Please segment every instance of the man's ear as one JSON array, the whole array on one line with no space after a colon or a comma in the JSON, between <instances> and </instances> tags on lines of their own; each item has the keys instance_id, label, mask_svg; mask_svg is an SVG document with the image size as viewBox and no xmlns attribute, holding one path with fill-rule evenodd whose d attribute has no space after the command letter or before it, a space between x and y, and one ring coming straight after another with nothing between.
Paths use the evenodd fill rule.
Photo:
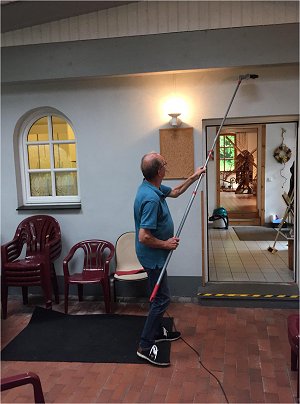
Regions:
<instances>
[{"instance_id":1,"label":"man's ear","mask_svg":"<svg viewBox=\"0 0 300 404\"><path fill-rule=\"evenodd\" d=\"M164 178L164 175L162 171L163 167L162 167L158 169L158 173L157 174L160 178Z\"/></svg>"}]
</instances>

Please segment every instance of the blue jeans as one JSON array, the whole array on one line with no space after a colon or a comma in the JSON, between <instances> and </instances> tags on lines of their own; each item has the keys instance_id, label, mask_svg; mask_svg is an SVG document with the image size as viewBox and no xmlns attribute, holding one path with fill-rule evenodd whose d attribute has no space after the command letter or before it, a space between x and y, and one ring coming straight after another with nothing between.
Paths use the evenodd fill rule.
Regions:
<instances>
[{"instance_id":1,"label":"blue jeans","mask_svg":"<svg viewBox=\"0 0 300 404\"><path fill-rule=\"evenodd\" d=\"M156 337L160 336L162 332L162 319L165 312L170 302L170 294L167 279L167 273L165 272L161 280L160 285L154 300L150 303L150 307L149 312L141 336L140 343L140 347L143 349L150 348L155 342ZM149 296L150 296L155 286L161 272L161 268L153 269L144 268L148 275L148 280Z\"/></svg>"}]
</instances>

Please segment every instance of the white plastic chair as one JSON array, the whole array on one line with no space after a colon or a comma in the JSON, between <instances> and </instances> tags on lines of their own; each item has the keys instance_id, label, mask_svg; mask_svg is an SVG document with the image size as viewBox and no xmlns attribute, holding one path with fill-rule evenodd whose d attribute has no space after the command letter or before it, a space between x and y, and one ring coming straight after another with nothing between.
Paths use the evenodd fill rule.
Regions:
<instances>
[{"instance_id":1,"label":"white plastic chair","mask_svg":"<svg viewBox=\"0 0 300 404\"><path fill-rule=\"evenodd\" d=\"M147 279L147 274L139 262L136 255L135 248L135 232L126 232L119 236L116 242L115 247L115 253L116 267L114 275L113 273L114 293L114 299L116 302L116 290L115 281L143 281Z\"/></svg>"}]
</instances>

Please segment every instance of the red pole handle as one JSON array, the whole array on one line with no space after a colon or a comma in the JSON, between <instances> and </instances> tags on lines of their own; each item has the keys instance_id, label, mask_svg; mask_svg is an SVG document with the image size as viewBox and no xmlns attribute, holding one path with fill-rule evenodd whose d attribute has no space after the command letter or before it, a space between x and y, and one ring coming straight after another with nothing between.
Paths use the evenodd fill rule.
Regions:
<instances>
[{"instance_id":1,"label":"red pole handle","mask_svg":"<svg viewBox=\"0 0 300 404\"><path fill-rule=\"evenodd\" d=\"M151 303L154 299L156 295L160 285L161 284L157 283L156 284L154 288L150 297L150 301Z\"/></svg>"}]
</instances>

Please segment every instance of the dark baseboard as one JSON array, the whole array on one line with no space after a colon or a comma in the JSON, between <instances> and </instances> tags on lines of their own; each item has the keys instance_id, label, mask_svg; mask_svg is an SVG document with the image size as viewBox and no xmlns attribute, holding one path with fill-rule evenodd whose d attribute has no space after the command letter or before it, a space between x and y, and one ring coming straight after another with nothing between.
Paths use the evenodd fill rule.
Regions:
<instances>
[{"instance_id":1,"label":"dark baseboard","mask_svg":"<svg viewBox=\"0 0 300 404\"><path fill-rule=\"evenodd\" d=\"M170 291L172 297L195 297L202 282L201 277L177 276L168 276ZM130 281L119 281L115 283L116 297L118 298L148 298L147 281L138 281L134 282ZM84 285L84 296L91 296L97 299L102 297L102 288L98 285ZM22 296L22 289L19 287L10 287L8 293L12 296ZM64 287L64 280L62 275L58 276L59 295L63 295ZM41 295L41 289L38 287L29 287L29 294L36 295ZM77 295L77 285L70 285L69 294L72 295Z\"/></svg>"}]
</instances>

